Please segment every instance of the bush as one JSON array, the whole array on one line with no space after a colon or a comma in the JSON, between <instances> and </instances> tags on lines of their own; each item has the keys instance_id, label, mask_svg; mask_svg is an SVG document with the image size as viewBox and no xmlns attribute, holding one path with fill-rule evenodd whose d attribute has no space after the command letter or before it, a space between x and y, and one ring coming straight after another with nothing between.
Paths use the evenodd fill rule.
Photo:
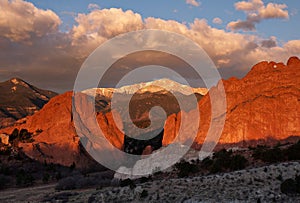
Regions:
<instances>
[{"instance_id":1,"label":"bush","mask_svg":"<svg viewBox=\"0 0 300 203\"><path fill-rule=\"evenodd\" d=\"M71 167L69 167L72 172L76 167L76 165L74 161L70 166Z\"/></svg>"},{"instance_id":2,"label":"bush","mask_svg":"<svg viewBox=\"0 0 300 203\"><path fill-rule=\"evenodd\" d=\"M55 174L55 178L58 182L62 177L61 172L60 171Z\"/></svg>"},{"instance_id":3,"label":"bush","mask_svg":"<svg viewBox=\"0 0 300 203\"><path fill-rule=\"evenodd\" d=\"M300 187L300 185L298 185L296 181L292 179L288 179L283 182L282 183L280 187L282 193L289 194L293 194L300 193L299 187Z\"/></svg>"},{"instance_id":4,"label":"bush","mask_svg":"<svg viewBox=\"0 0 300 203\"><path fill-rule=\"evenodd\" d=\"M233 155L235 156L231 157L230 168L232 170L240 170L245 168L247 163L248 162L246 158L241 155Z\"/></svg>"},{"instance_id":5,"label":"bush","mask_svg":"<svg viewBox=\"0 0 300 203\"><path fill-rule=\"evenodd\" d=\"M128 179L121 180L120 183L120 187L123 187L128 186L133 189L133 188L137 187L136 186L133 180L132 180L128 178Z\"/></svg>"},{"instance_id":6,"label":"bush","mask_svg":"<svg viewBox=\"0 0 300 203\"><path fill-rule=\"evenodd\" d=\"M223 166L222 162L223 164L222 160L218 159L214 161L210 169L211 174L212 173L216 173L224 171L223 170Z\"/></svg>"},{"instance_id":7,"label":"bush","mask_svg":"<svg viewBox=\"0 0 300 203\"><path fill-rule=\"evenodd\" d=\"M265 162L272 163L279 162L287 160L300 160L300 141L297 143L292 145L285 149L281 149L279 148L280 146L279 144L276 146L270 149L265 146L258 146L254 151L252 155L255 159L259 159Z\"/></svg>"},{"instance_id":8,"label":"bush","mask_svg":"<svg viewBox=\"0 0 300 203\"><path fill-rule=\"evenodd\" d=\"M140 195L140 198L146 198L148 195L148 191L147 190L143 190Z\"/></svg>"},{"instance_id":9,"label":"bush","mask_svg":"<svg viewBox=\"0 0 300 203\"><path fill-rule=\"evenodd\" d=\"M20 186L29 186L33 185L34 181L34 180L33 176L29 173L26 172L22 169L18 171L16 175L16 184Z\"/></svg>"},{"instance_id":10,"label":"bush","mask_svg":"<svg viewBox=\"0 0 300 203\"><path fill-rule=\"evenodd\" d=\"M95 187L100 187L109 186L111 182L111 180L102 176L94 176L96 175L90 176L86 176L86 177L81 174L76 174L72 176L64 178L60 180L59 181L56 187L57 190L64 190L81 189Z\"/></svg>"},{"instance_id":11,"label":"bush","mask_svg":"<svg viewBox=\"0 0 300 203\"><path fill-rule=\"evenodd\" d=\"M12 133L9 137L9 142L11 142L11 143L16 139L18 138L19 134L19 130L15 128Z\"/></svg>"},{"instance_id":12,"label":"bush","mask_svg":"<svg viewBox=\"0 0 300 203\"><path fill-rule=\"evenodd\" d=\"M300 140L299 142L291 146L287 149L286 150L285 152L288 160L300 160Z\"/></svg>"},{"instance_id":13,"label":"bush","mask_svg":"<svg viewBox=\"0 0 300 203\"><path fill-rule=\"evenodd\" d=\"M2 150L0 150L0 155L5 155L6 156L10 155L12 150L11 149L10 147L6 147Z\"/></svg>"},{"instance_id":14,"label":"bush","mask_svg":"<svg viewBox=\"0 0 300 203\"><path fill-rule=\"evenodd\" d=\"M285 159L284 155L284 151L282 151L278 146L274 146L276 147L269 149L266 147L257 147L254 151L253 155L252 155L255 159L259 159L265 162L272 163L274 163L282 161Z\"/></svg>"},{"instance_id":15,"label":"bush","mask_svg":"<svg viewBox=\"0 0 300 203\"><path fill-rule=\"evenodd\" d=\"M198 169L197 165L189 163L190 162L184 161L180 161L182 162L177 163L175 166L179 172L178 171L178 176L182 178L182 177L186 177L191 173L195 173L199 170Z\"/></svg>"},{"instance_id":16,"label":"bush","mask_svg":"<svg viewBox=\"0 0 300 203\"><path fill-rule=\"evenodd\" d=\"M32 135L32 133L29 133L27 129L21 129L21 130L18 137L20 141L27 141L31 139Z\"/></svg>"},{"instance_id":17,"label":"bush","mask_svg":"<svg viewBox=\"0 0 300 203\"><path fill-rule=\"evenodd\" d=\"M48 183L49 179L50 179L50 175L48 173L44 173L43 176L43 180L42 178L43 183Z\"/></svg>"},{"instance_id":18,"label":"bush","mask_svg":"<svg viewBox=\"0 0 300 203\"><path fill-rule=\"evenodd\" d=\"M148 182L152 180L152 177L150 176L146 177L142 177L138 179L140 183L144 183Z\"/></svg>"},{"instance_id":19,"label":"bush","mask_svg":"<svg viewBox=\"0 0 300 203\"><path fill-rule=\"evenodd\" d=\"M56 188L54 189L61 190L69 190L76 189L76 184L77 178L75 177L67 177L65 178L60 180L56 186Z\"/></svg>"},{"instance_id":20,"label":"bush","mask_svg":"<svg viewBox=\"0 0 300 203\"><path fill-rule=\"evenodd\" d=\"M203 165L206 169L210 170L210 173L215 173L222 172L230 170L240 170L245 168L248 162L248 161L244 156L240 155L233 155L233 153L231 150L227 151L226 149L222 149L221 151L215 152L212 159L208 158L205 158L202 162L202 167Z\"/></svg>"},{"instance_id":21,"label":"bush","mask_svg":"<svg viewBox=\"0 0 300 203\"><path fill-rule=\"evenodd\" d=\"M204 159L203 159L201 163L204 168L209 169L213 164L213 160L211 158L207 157Z\"/></svg>"},{"instance_id":22,"label":"bush","mask_svg":"<svg viewBox=\"0 0 300 203\"><path fill-rule=\"evenodd\" d=\"M10 180L10 178L4 175L0 174L0 189L5 189L8 184L9 184Z\"/></svg>"}]
</instances>

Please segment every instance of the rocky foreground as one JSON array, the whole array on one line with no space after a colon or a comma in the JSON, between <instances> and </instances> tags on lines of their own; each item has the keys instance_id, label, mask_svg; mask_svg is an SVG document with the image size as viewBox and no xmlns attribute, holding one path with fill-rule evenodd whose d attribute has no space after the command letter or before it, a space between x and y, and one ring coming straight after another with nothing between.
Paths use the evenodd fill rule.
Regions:
<instances>
[{"instance_id":1,"label":"rocky foreground","mask_svg":"<svg viewBox=\"0 0 300 203\"><path fill-rule=\"evenodd\" d=\"M118 187L96 188L81 190L63 191L59 192L54 189L55 185L41 186L33 188L14 190L0 191L0 201L3 202L300 202L300 195L287 195L281 192L280 186L283 181L290 178L295 178L295 176L300 174L300 162L286 162L262 167L243 170L228 173L213 175L186 178L182 179L167 179L154 181L138 184L134 187Z\"/></svg>"},{"instance_id":2,"label":"rocky foreground","mask_svg":"<svg viewBox=\"0 0 300 203\"><path fill-rule=\"evenodd\" d=\"M293 178L298 174L300 174L300 162L291 162L289 163L285 163L252 169L239 171L217 175L179 179L174 179L150 182L138 185L135 189L130 189L130 187L118 188L108 188L92 193L89 199L92 202L138 202L142 201L147 202L242 202L254 202L259 200L263 202L295 202L300 201L300 196L295 196L291 197L281 193L280 189L280 185L282 181L280 177L284 179ZM74 199L75 201L79 200L80 201L85 199ZM81 198L80 194L77 198Z\"/></svg>"}]
</instances>

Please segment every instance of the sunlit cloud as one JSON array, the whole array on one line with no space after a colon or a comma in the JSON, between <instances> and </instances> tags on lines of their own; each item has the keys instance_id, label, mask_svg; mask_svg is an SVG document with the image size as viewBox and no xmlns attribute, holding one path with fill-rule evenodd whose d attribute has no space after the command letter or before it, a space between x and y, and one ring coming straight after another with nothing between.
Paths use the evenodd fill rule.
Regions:
<instances>
[{"instance_id":1,"label":"sunlit cloud","mask_svg":"<svg viewBox=\"0 0 300 203\"><path fill-rule=\"evenodd\" d=\"M88 5L88 9L91 10L95 10L100 9L100 6L97 4L91 3Z\"/></svg>"},{"instance_id":2,"label":"sunlit cloud","mask_svg":"<svg viewBox=\"0 0 300 203\"><path fill-rule=\"evenodd\" d=\"M73 14L75 23L68 31L63 32L59 30L61 20L54 11L40 9L25 1L19 0L15 1L0 1L0 37L1 79L11 77L18 76L30 81L35 81L35 84L43 88L50 88L57 91L63 91L71 89L77 73L84 59L97 47L108 40L120 34L143 29L160 29L181 34L191 39L205 50L219 69L223 77L242 76L248 71L250 67L259 61L264 60L286 61L292 55L300 55L300 40L296 40L278 43L277 37L263 38L254 34L237 33L223 29L218 29L208 24L206 19L195 19L190 23L185 23L172 20L166 20L154 17L142 18L141 14L132 11L113 8L92 10L88 13ZM260 6L259 1L254 5L250 6L247 4L236 6L239 10L256 13L264 18L274 17L269 6ZM216 18L214 23L221 23ZM262 7L264 11L258 12ZM283 5L279 8L284 10ZM283 14L276 15L284 17Z\"/></svg>"},{"instance_id":3,"label":"sunlit cloud","mask_svg":"<svg viewBox=\"0 0 300 203\"><path fill-rule=\"evenodd\" d=\"M27 2L20 0L11 1L5 0L0 0L0 36L8 38L12 41L16 41L30 43L30 39L37 37L42 37L48 34L53 33L58 31L58 27L61 23L60 19L53 11L49 10L44 10L36 8L32 3Z\"/></svg>"},{"instance_id":4,"label":"sunlit cloud","mask_svg":"<svg viewBox=\"0 0 300 203\"><path fill-rule=\"evenodd\" d=\"M228 23L227 28L233 30L253 31L256 30L256 24L261 22L262 20L269 19L288 19L289 17L289 12L285 9L287 9L287 5L285 4L281 4L269 3L265 6L262 0L252 0L248 1L242 1L235 3L235 9L237 10L244 11L247 15L247 16L246 20L239 20Z\"/></svg>"},{"instance_id":5,"label":"sunlit cloud","mask_svg":"<svg viewBox=\"0 0 300 203\"><path fill-rule=\"evenodd\" d=\"M213 23L216 24L222 24L223 22L221 18L216 17L216 18L213 19Z\"/></svg>"},{"instance_id":6,"label":"sunlit cloud","mask_svg":"<svg viewBox=\"0 0 300 203\"><path fill-rule=\"evenodd\" d=\"M186 0L186 3L193 6L198 7L200 6L200 2L199 2L195 0Z\"/></svg>"}]
</instances>

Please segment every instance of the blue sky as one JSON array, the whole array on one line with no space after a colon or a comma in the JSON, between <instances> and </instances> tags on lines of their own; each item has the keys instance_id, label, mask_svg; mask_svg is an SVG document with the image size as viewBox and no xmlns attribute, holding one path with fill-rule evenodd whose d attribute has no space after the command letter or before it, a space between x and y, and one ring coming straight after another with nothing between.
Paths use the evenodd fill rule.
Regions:
<instances>
[{"instance_id":1,"label":"blue sky","mask_svg":"<svg viewBox=\"0 0 300 203\"><path fill-rule=\"evenodd\" d=\"M179 22L185 22L189 23L193 22L195 18L203 18L207 19L208 23L214 27L225 29L228 22L240 19L245 19L246 15L241 11L236 11L233 4L239 1L233 0L206 0L198 1L201 5L197 7L188 4L183 0L153 0L149 1L143 0L103 0L99 1L81 0L29 0L35 5L40 8L53 10L62 20L61 30L66 31L75 24L73 13L75 15L79 13L87 13L91 11L88 7L89 4L97 4L100 9L111 8L121 8L124 10L131 10L140 14L143 18L154 17L169 20L175 20ZM299 39L300 33L300 2L293 0L287 0L283 1L278 0L272 1L263 1L265 4L270 3L286 4L288 6L287 10L289 11L290 15L289 19L269 19L264 21L257 25L257 30L253 33L266 38L271 36L275 36L280 40L287 41L293 39ZM224 22L220 25L216 25L212 23L212 20L217 17L221 18Z\"/></svg>"}]
</instances>

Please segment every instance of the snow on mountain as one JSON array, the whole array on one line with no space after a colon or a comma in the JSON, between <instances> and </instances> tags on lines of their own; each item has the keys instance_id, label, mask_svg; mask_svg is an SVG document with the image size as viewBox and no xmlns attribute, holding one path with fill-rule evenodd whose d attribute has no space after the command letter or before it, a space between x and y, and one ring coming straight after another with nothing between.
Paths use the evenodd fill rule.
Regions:
<instances>
[{"instance_id":1,"label":"snow on mountain","mask_svg":"<svg viewBox=\"0 0 300 203\"><path fill-rule=\"evenodd\" d=\"M94 88L86 90L82 92L88 95L92 95L96 92L97 95L101 95L110 98L112 97L113 93L126 94L133 94L137 92L139 93L143 93L147 92L154 93L160 92L169 91L172 93L180 93L186 95L190 95L191 93L192 92L204 95L208 92L208 88L193 88L186 85L181 84L169 79L163 78L165 79L161 79L149 82L144 82L132 85L123 86L119 88Z\"/></svg>"}]
</instances>

